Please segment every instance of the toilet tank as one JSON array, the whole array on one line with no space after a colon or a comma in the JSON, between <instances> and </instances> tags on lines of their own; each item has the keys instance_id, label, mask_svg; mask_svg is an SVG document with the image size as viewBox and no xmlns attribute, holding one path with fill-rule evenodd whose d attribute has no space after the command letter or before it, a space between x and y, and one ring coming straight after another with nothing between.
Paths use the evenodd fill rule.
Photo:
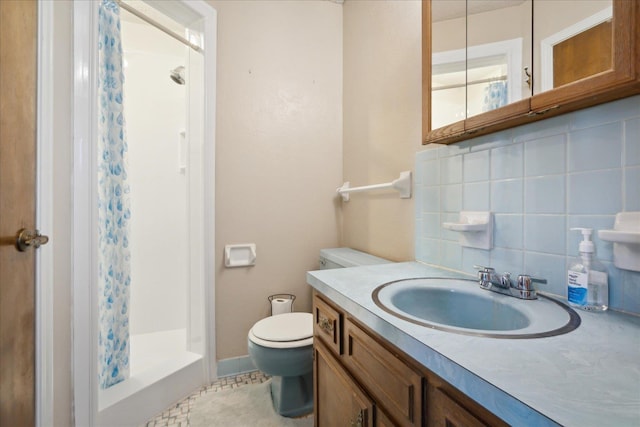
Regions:
<instances>
[{"instance_id":1,"label":"toilet tank","mask_svg":"<svg viewBox=\"0 0 640 427\"><path fill-rule=\"evenodd\" d=\"M369 265L392 263L391 261L362 252L349 248L330 248L328 249L321 249L320 254L320 269L330 269L351 267Z\"/></svg>"}]
</instances>

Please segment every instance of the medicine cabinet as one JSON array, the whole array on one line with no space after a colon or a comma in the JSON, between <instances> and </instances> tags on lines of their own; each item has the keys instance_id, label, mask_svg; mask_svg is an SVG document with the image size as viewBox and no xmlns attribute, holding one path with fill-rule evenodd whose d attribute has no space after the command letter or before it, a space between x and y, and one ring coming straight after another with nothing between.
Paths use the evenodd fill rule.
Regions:
<instances>
[{"instance_id":1,"label":"medicine cabinet","mask_svg":"<svg viewBox=\"0 0 640 427\"><path fill-rule=\"evenodd\" d=\"M640 93L640 2L626 0L432 0L422 0L423 55L423 143L451 143Z\"/></svg>"}]
</instances>

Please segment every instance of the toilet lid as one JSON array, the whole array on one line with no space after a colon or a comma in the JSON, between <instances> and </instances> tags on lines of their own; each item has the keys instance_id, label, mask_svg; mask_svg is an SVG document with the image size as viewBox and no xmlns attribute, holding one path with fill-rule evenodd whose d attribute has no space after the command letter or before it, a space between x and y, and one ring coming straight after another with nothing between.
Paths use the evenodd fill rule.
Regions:
<instances>
[{"instance_id":1,"label":"toilet lid","mask_svg":"<svg viewBox=\"0 0 640 427\"><path fill-rule=\"evenodd\" d=\"M311 313L302 313L296 312L294 313L287 313L275 315L258 321L253 327L251 331L256 337L266 341L285 342L302 340L312 337L313 333L313 318Z\"/></svg>"}]
</instances>

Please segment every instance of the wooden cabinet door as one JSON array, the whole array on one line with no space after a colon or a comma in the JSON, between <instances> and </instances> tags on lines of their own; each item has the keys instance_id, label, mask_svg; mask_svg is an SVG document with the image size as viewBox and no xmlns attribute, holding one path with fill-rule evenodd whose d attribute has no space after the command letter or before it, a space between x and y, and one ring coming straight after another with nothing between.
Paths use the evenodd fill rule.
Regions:
<instances>
[{"instance_id":1,"label":"wooden cabinet door","mask_svg":"<svg viewBox=\"0 0 640 427\"><path fill-rule=\"evenodd\" d=\"M16 238L21 228L33 228L35 224L36 200L36 102L37 70L37 1L0 1L0 218L0 425L25 427L35 425L35 251L19 252L16 248Z\"/></svg>"},{"instance_id":2,"label":"wooden cabinet door","mask_svg":"<svg viewBox=\"0 0 640 427\"><path fill-rule=\"evenodd\" d=\"M396 427L396 423L394 423L382 409L378 406L376 406L375 411L375 426L378 427Z\"/></svg>"},{"instance_id":3,"label":"wooden cabinet door","mask_svg":"<svg viewBox=\"0 0 640 427\"><path fill-rule=\"evenodd\" d=\"M347 317L344 322L344 350L343 359L345 366L349 368L355 377L375 400L378 407L381 407L399 426L422 426L422 375L411 368L404 361L384 347Z\"/></svg>"},{"instance_id":4,"label":"wooden cabinet door","mask_svg":"<svg viewBox=\"0 0 640 427\"><path fill-rule=\"evenodd\" d=\"M315 427L335 427L339 426L368 427L373 427L373 417L374 405L372 401L353 380L334 358L329 350L322 343L318 342L314 344L314 394L315 416Z\"/></svg>"},{"instance_id":5,"label":"wooden cabinet door","mask_svg":"<svg viewBox=\"0 0 640 427\"><path fill-rule=\"evenodd\" d=\"M435 386L429 386L427 394L428 407L427 422L427 427L485 427L488 425L481 421L470 412L448 396Z\"/></svg>"}]
</instances>

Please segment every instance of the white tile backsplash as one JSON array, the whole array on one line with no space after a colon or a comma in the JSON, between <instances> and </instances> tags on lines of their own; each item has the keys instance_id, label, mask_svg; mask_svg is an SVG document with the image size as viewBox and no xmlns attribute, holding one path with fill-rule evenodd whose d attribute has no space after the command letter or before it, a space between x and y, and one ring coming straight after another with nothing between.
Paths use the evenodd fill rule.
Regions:
<instances>
[{"instance_id":1,"label":"white tile backsplash","mask_svg":"<svg viewBox=\"0 0 640 427\"><path fill-rule=\"evenodd\" d=\"M486 181L484 182L479 182L464 184L463 187L463 210L468 211L490 211L490 183Z\"/></svg>"},{"instance_id":2,"label":"white tile backsplash","mask_svg":"<svg viewBox=\"0 0 640 427\"><path fill-rule=\"evenodd\" d=\"M440 184L454 184L462 182L462 170L463 156L454 156L440 159Z\"/></svg>"},{"instance_id":3,"label":"white tile backsplash","mask_svg":"<svg viewBox=\"0 0 640 427\"><path fill-rule=\"evenodd\" d=\"M627 119L640 117L640 99L637 95L617 101L582 110L565 116L570 119L572 129L591 128L598 125L623 121Z\"/></svg>"},{"instance_id":4,"label":"white tile backsplash","mask_svg":"<svg viewBox=\"0 0 640 427\"><path fill-rule=\"evenodd\" d=\"M428 160L423 162L422 165L421 177L422 181L426 185L440 185L440 165L439 160L435 159L433 160Z\"/></svg>"},{"instance_id":5,"label":"white tile backsplash","mask_svg":"<svg viewBox=\"0 0 640 427\"><path fill-rule=\"evenodd\" d=\"M557 174L564 174L566 170L566 134L560 134L526 142L524 151L525 165L525 176L530 177Z\"/></svg>"},{"instance_id":6,"label":"white tile backsplash","mask_svg":"<svg viewBox=\"0 0 640 427\"><path fill-rule=\"evenodd\" d=\"M629 166L640 165L640 143L637 142L640 138L640 117L635 119L627 120L625 123L625 142L624 165Z\"/></svg>"},{"instance_id":7,"label":"white tile backsplash","mask_svg":"<svg viewBox=\"0 0 640 427\"><path fill-rule=\"evenodd\" d=\"M572 132L568 135L568 148L567 152L568 158L568 172L595 170L602 169L621 168L623 138L622 135L623 124L620 122L604 125Z\"/></svg>"},{"instance_id":8,"label":"white tile backsplash","mask_svg":"<svg viewBox=\"0 0 640 427\"><path fill-rule=\"evenodd\" d=\"M610 214L614 215L623 209L622 193L623 187L622 182L622 168L615 169L568 174L568 204L567 209L569 214Z\"/></svg>"},{"instance_id":9,"label":"white tile backsplash","mask_svg":"<svg viewBox=\"0 0 640 427\"><path fill-rule=\"evenodd\" d=\"M523 179L513 179L512 180L496 181L491 181L491 192L490 196L491 200L491 210L495 213L523 213Z\"/></svg>"},{"instance_id":10,"label":"white tile backsplash","mask_svg":"<svg viewBox=\"0 0 640 427\"><path fill-rule=\"evenodd\" d=\"M566 251L566 240L565 236L566 224L566 217L563 215L526 215L524 219L524 247L529 251L564 255Z\"/></svg>"},{"instance_id":11,"label":"white tile backsplash","mask_svg":"<svg viewBox=\"0 0 640 427\"><path fill-rule=\"evenodd\" d=\"M535 214L563 214L565 211L565 175L550 175L532 178L527 178L525 181L524 195L525 201L525 212Z\"/></svg>"},{"instance_id":12,"label":"white tile backsplash","mask_svg":"<svg viewBox=\"0 0 640 427\"><path fill-rule=\"evenodd\" d=\"M467 183L482 181L488 181L490 173L489 154L489 150L484 150L482 151L465 154L463 158L463 172L464 182Z\"/></svg>"},{"instance_id":13,"label":"white tile backsplash","mask_svg":"<svg viewBox=\"0 0 640 427\"><path fill-rule=\"evenodd\" d=\"M496 148L490 151L491 155L491 178L495 180L514 178L518 178L522 177L524 168L523 163L523 144L519 143L518 144L506 146L507 147Z\"/></svg>"},{"instance_id":14,"label":"white tile backsplash","mask_svg":"<svg viewBox=\"0 0 640 427\"><path fill-rule=\"evenodd\" d=\"M627 211L640 211L640 167L629 167L624 170L625 177L624 196L625 205L623 210Z\"/></svg>"},{"instance_id":15,"label":"white tile backsplash","mask_svg":"<svg viewBox=\"0 0 640 427\"><path fill-rule=\"evenodd\" d=\"M441 186L441 209L446 212L459 212L462 208L462 184L455 184L453 185L445 185Z\"/></svg>"},{"instance_id":16,"label":"white tile backsplash","mask_svg":"<svg viewBox=\"0 0 640 427\"><path fill-rule=\"evenodd\" d=\"M541 285L539 289L566 297L566 268L576 254L580 235L569 231L569 227L612 228L616 212L640 210L640 95L629 98L499 132L449 146L428 146L416 155L416 170L422 168L415 183L416 199L416 258L420 261L471 273L473 264L490 265L501 271L509 271L514 274L525 273L548 279L549 285ZM619 270L613 265L612 243L600 241L594 232L597 255L609 269L610 305L614 309L640 314L640 273ZM442 228L442 222L457 220L459 211L464 210L491 210L494 214L494 246L492 250L471 249L459 246L457 233Z\"/></svg>"},{"instance_id":17,"label":"white tile backsplash","mask_svg":"<svg viewBox=\"0 0 640 427\"><path fill-rule=\"evenodd\" d=\"M523 227L524 215L520 214L494 214L494 247L517 249L523 249L523 245L524 231Z\"/></svg>"}]
</instances>

